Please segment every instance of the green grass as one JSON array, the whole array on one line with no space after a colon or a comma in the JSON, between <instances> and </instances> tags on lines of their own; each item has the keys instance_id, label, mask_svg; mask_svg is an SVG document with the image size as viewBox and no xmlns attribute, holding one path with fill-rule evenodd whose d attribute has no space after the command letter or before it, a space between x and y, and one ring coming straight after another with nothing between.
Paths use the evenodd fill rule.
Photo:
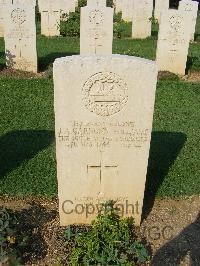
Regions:
<instances>
[{"instance_id":1,"label":"green grass","mask_svg":"<svg viewBox=\"0 0 200 266\"><path fill-rule=\"evenodd\" d=\"M0 194L13 196L38 195L50 197L57 195L54 132L53 97L53 87L52 80L46 79L20 80L0 78L0 93L1 91L0 108L1 115L0 122L0 130L1 136L0 143L1 151L0 162L1 166L0 173ZM161 81L158 85L155 110L153 136L149 169L147 190L152 194L156 194L161 197L187 196L200 193L200 171L198 162L200 154L199 149L199 133L200 116L199 101L200 103L199 83L194 84L178 81Z\"/></svg>"},{"instance_id":2,"label":"green grass","mask_svg":"<svg viewBox=\"0 0 200 266\"><path fill-rule=\"evenodd\" d=\"M198 14L196 26L196 36L195 37L196 41L200 41L200 12L199 10Z\"/></svg>"},{"instance_id":3,"label":"green grass","mask_svg":"<svg viewBox=\"0 0 200 266\"><path fill-rule=\"evenodd\" d=\"M0 113L1 111L0 126L1 137L0 140L1 153L0 158L0 194L4 194L20 196L25 195L37 195L51 196L56 195L56 181L55 158L54 135L53 130L54 126L53 105L53 87L52 80L44 79L22 80L8 79L0 78L1 102Z\"/></svg>"},{"instance_id":4,"label":"green grass","mask_svg":"<svg viewBox=\"0 0 200 266\"><path fill-rule=\"evenodd\" d=\"M53 84L52 79L45 78L33 79L19 79L0 77L0 151L0 195L19 196L35 195L39 196L53 197L57 195L56 167L55 154L54 129L53 98ZM200 156L199 148L200 100L200 84L190 83L177 80L159 81L157 90L152 140L147 183L147 193L161 197L176 197L200 194L200 172L198 160ZM39 71L50 69L55 58L79 53L79 38L60 37L54 38L46 38L38 35L37 44L38 51ZM156 47L156 34L157 30L154 26L152 37L145 40L115 39L113 45L113 53L133 55L151 59L155 59ZM197 42L190 45L189 57L190 71L200 71L200 40L197 36ZM0 37L0 67L5 66L4 49L4 42ZM200 33L200 26L197 30L197 35Z\"/></svg>"}]
</instances>

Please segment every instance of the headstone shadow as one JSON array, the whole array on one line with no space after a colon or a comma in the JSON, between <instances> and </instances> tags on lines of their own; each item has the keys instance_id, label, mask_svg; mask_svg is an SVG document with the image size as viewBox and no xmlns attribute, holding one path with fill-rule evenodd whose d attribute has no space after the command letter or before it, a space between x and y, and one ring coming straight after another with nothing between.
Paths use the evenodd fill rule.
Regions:
<instances>
[{"instance_id":1,"label":"headstone shadow","mask_svg":"<svg viewBox=\"0 0 200 266\"><path fill-rule=\"evenodd\" d=\"M35 156L38 152L48 147L52 143L54 139L54 135L52 131L42 130L23 130L21 131L12 131L6 134L0 138L0 178L4 178L7 174L19 166L20 166L23 161L29 160Z\"/></svg>"},{"instance_id":2,"label":"headstone shadow","mask_svg":"<svg viewBox=\"0 0 200 266\"><path fill-rule=\"evenodd\" d=\"M186 75L190 73L189 72L193 65L196 60L199 60L199 58L197 57L188 56L187 59L186 68L186 72L185 70Z\"/></svg>"},{"instance_id":3,"label":"headstone shadow","mask_svg":"<svg viewBox=\"0 0 200 266\"><path fill-rule=\"evenodd\" d=\"M174 163L177 157L185 143L187 139L187 137L185 134L176 132L152 132L150 152L147 175L146 187L144 199L143 211L142 220L146 218L150 212L153 206L157 191L161 185L170 168Z\"/></svg>"},{"instance_id":4,"label":"headstone shadow","mask_svg":"<svg viewBox=\"0 0 200 266\"><path fill-rule=\"evenodd\" d=\"M196 41L200 39L200 34L199 33L195 33L194 36L194 41Z\"/></svg>"},{"instance_id":5,"label":"headstone shadow","mask_svg":"<svg viewBox=\"0 0 200 266\"><path fill-rule=\"evenodd\" d=\"M152 261L152 265L157 266L166 266L170 265L171 266L175 266L179 265L184 260L186 256L188 256L190 261L187 265L196 266L200 265L200 211L197 218L192 224L191 224L184 229L183 229L179 235L175 237L159 249L154 256ZM185 265L187 264L181 264L181 265Z\"/></svg>"},{"instance_id":6,"label":"headstone shadow","mask_svg":"<svg viewBox=\"0 0 200 266\"><path fill-rule=\"evenodd\" d=\"M5 52L1 52L0 50L0 60L4 59L2 60L4 60L5 56ZM0 63L0 71L2 71L6 66L6 64L2 63Z\"/></svg>"},{"instance_id":7,"label":"headstone shadow","mask_svg":"<svg viewBox=\"0 0 200 266\"><path fill-rule=\"evenodd\" d=\"M75 53L65 53L59 52L61 53L56 52L55 53L51 53L43 57L39 57L38 60L38 67L39 71L44 71L48 69L48 67L52 65L55 60L55 59L63 57L75 55Z\"/></svg>"}]
</instances>

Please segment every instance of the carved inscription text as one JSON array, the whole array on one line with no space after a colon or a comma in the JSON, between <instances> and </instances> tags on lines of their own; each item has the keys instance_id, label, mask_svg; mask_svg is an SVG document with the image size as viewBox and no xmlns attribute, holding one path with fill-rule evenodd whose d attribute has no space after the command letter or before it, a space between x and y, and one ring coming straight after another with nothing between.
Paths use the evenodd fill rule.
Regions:
<instances>
[{"instance_id":1,"label":"carved inscription text","mask_svg":"<svg viewBox=\"0 0 200 266\"><path fill-rule=\"evenodd\" d=\"M58 140L64 144L68 148L108 148L113 145L119 145L123 148L140 147L147 141L150 136L150 129L140 129L136 127L135 123L131 121L125 122L84 122L72 121L69 127L64 129L62 127L57 134Z\"/></svg>"}]
</instances>

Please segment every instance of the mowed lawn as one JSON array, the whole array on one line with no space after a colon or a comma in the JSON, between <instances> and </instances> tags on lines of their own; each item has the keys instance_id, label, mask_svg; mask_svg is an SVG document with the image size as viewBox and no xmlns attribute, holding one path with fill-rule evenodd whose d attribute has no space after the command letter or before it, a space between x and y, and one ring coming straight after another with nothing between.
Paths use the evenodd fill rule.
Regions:
<instances>
[{"instance_id":1,"label":"mowed lawn","mask_svg":"<svg viewBox=\"0 0 200 266\"><path fill-rule=\"evenodd\" d=\"M54 126L53 97L53 81L51 76L52 64L55 58L79 53L79 39L66 37L48 38L38 36L37 44L39 61L39 70L47 73L43 78L20 79L2 76L0 71L0 192L0 196L10 196L21 197L29 195L51 197L57 196ZM147 180L146 193L160 197L182 197L200 194L200 172L199 161L200 153L199 149L200 121L200 83L188 83L176 78L158 81L152 139ZM142 41L129 39L115 40L113 46L114 53L133 55L151 59L155 59L156 45L156 33L155 36ZM190 45L188 71L200 71L200 36L199 27L197 31L196 42ZM0 39L0 67L3 68L5 64L3 39Z\"/></svg>"}]
</instances>

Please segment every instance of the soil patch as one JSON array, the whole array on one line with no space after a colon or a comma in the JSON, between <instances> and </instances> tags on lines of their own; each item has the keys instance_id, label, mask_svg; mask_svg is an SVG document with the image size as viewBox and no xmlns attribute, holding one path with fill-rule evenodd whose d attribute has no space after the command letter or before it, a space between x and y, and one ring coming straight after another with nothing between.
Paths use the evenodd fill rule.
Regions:
<instances>
[{"instance_id":1,"label":"soil patch","mask_svg":"<svg viewBox=\"0 0 200 266\"><path fill-rule=\"evenodd\" d=\"M141 227L137 230L140 237L146 242L147 246L151 253L152 257L151 265L175 265L200 265L200 196L195 196L190 198L178 200L167 199L161 200L156 200L153 207L148 216L142 223ZM4 198L0 198L0 205L14 210L19 218L21 227L28 234L32 234L32 240L31 245L24 256L27 265L68 265L66 262L71 247L67 247L64 237L65 228L59 226L58 202L57 199L49 200L37 198L20 199Z\"/></svg>"}]
</instances>

